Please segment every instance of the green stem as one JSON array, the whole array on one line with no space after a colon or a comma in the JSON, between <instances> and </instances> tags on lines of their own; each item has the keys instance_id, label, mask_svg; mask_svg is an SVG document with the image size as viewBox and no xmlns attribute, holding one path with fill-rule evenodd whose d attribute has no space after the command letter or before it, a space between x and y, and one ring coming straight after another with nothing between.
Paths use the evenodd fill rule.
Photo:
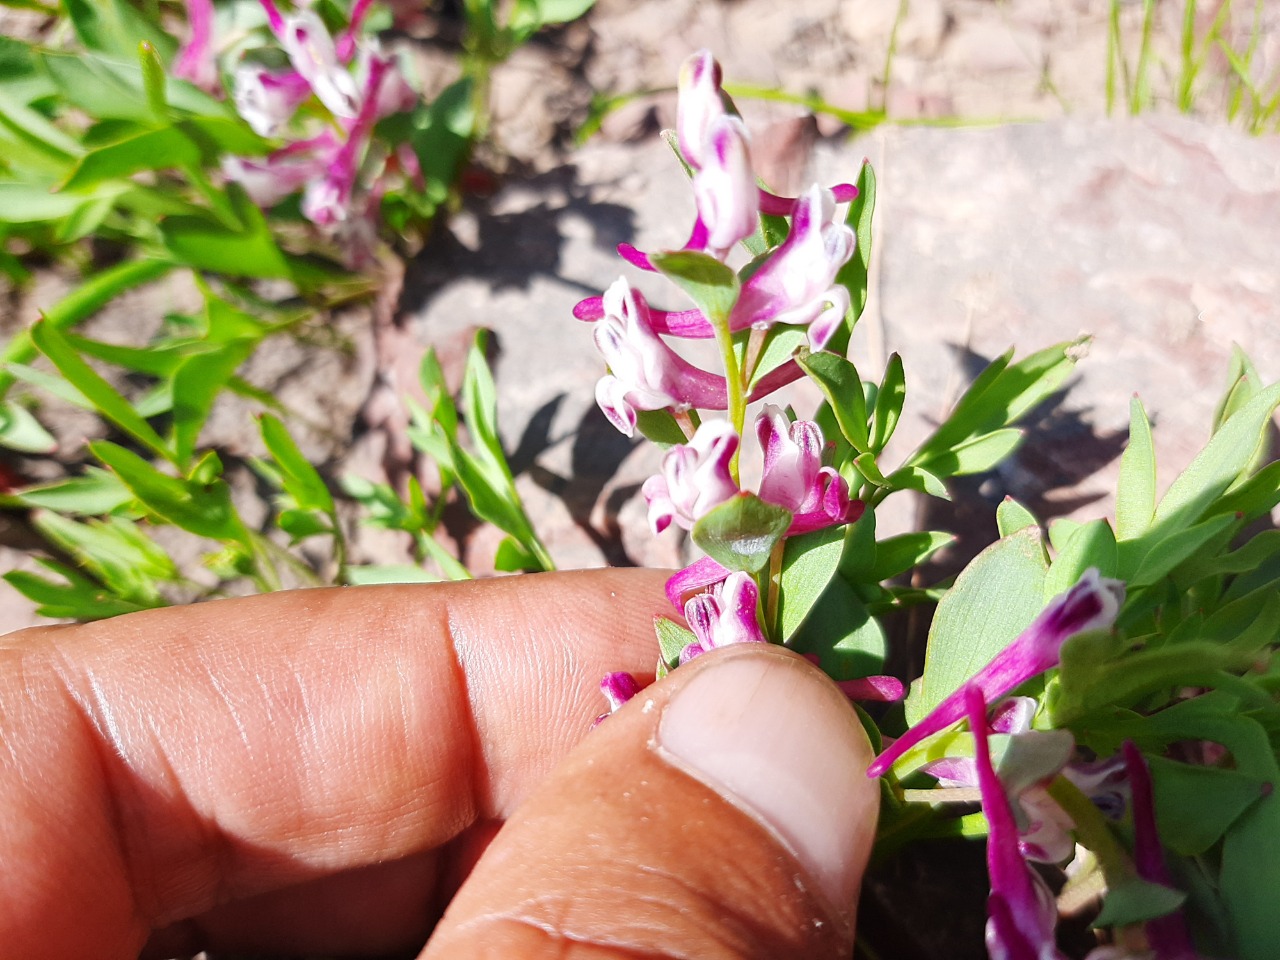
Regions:
<instances>
[{"instance_id":1,"label":"green stem","mask_svg":"<svg viewBox=\"0 0 1280 960\"><path fill-rule=\"evenodd\" d=\"M714 328L716 341L725 370L728 399L728 413L730 421L739 437L743 435L745 421L746 405L745 387L735 351L731 332L729 328L729 319L727 315L709 318ZM739 453L735 452L730 464L730 472L735 483L739 483Z\"/></svg>"},{"instance_id":2,"label":"green stem","mask_svg":"<svg viewBox=\"0 0 1280 960\"><path fill-rule=\"evenodd\" d=\"M1135 869L1129 856L1116 838L1102 814L1089 798L1066 777L1059 775L1052 780L1047 788L1049 794L1075 823L1075 833L1079 842L1094 853L1110 888L1135 875Z\"/></svg>"}]
</instances>

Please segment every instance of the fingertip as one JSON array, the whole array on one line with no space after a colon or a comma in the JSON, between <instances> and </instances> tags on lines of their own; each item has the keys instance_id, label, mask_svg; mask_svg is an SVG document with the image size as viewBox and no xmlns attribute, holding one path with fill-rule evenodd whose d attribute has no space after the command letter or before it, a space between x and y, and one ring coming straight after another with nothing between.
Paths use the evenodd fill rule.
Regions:
<instances>
[{"instance_id":1,"label":"fingertip","mask_svg":"<svg viewBox=\"0 0 1280 960\"><path fill-rule=\"evenodd\" d=\"M583 742L503 828L450 908L425 954L434 960L468 955L493 936L521 946L507 955L527 959L561 955L567 944L606 946L617 956L847 957L852 944L856 896L874 832L879 793L862 775L872 753L856 717L832 683L804 661L778 648L745 644L703 656L642 692ZM540 931L538 937L511 936L525 929Z\"/></svg>"}]
</instances>

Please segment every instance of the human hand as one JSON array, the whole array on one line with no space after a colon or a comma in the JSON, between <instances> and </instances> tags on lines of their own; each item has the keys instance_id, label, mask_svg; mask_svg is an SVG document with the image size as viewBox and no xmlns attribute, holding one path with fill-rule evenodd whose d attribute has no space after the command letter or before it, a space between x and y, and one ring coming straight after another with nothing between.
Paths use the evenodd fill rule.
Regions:
<instances>
[{"instance_id":1,"label":"human hand","mask_svg":"<svg viewBox=\"0 0 1280 960\"><path fill-rule=\"evenodd\" d=\"M0 637L0 942L9 958L164 957L214 948L269 953L384 954L422 944L429 960L457 957L849 957L856 895L875 824L878 787L863 776L871 749L838 690L798 657L750 643L706 654L646 690L588 736L589 720L602 709L597 680L609 670L652 670L652 615L663 610L662 575L651 571L593 571L460 584L301 591L154 611L81 626L40 628Z\"/></svg>"}]
</instances>

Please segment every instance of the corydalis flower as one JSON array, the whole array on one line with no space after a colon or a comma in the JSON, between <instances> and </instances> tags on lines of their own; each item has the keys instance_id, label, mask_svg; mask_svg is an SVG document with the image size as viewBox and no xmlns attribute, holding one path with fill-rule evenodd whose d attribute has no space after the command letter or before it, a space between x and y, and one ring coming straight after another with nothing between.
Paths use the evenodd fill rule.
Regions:
<instances>
[{"instance_id":1,"label":"corydalis flower","mask_svg":"<svg viewBox=\"0 0 1280 960\"><path fill-rule=\"evenodd\" d=\"M1090 568L1072 588L1053 600L1029 627L979 671L970 681L990 701L998 701L1022 683L1058 665L1062 645L1070 636L1090 630L1106 628L1112 624L1123 600L1125 586L1119 581L1101 578L1096 569ZM868 768L868 777L880 776L910 748L965 717L964 691L962 687L950 695L878 757Z\"/></svg>"},{"instance_id":2,"label":"corydalis flower","mask_svg":"<svg viewBox=\"0 0 1280 960\"><path fill-rule=\"evenodd\" d=\"M274 137L291 119L299 106L311 96L311 87L301 74L292 70L272 71L250 64L241 64L233 73L233 98L237 111L256 133L264 137Z\"/></svg>"},{"instance_id":3,"label":"corydalis flower","mask_svg":"<svg viewBox=\"0 0 1280 960\"><path fill-rule=\"evenodd\" d=\"M796 202L790 231L781 246L762 263L759 269L746 280L730 318L730 328L736 331L750 327L765 329L777 323L807 326L810 344L814 350L821 350L842 322L851 305L848 290L835 282L839 270L852 257L856 236L846 224L834 222L835 198L830 191L815 185Z\"/></svg>"},{"instance_id":4,"label":"corydalis flower","mask_svg":"<svg viewBox=\"0 0 1280 960\"><path fill-rule=\"evenodd\" d=\"M173 63L173 72L175 76L188 81L207 92L214 93L219 88L218 73L214 55L212 31L214 12L211 0L187 0L187 12L191 35Z\"/></svg>"},{"instance_id":5,"label":"corydalis flower","mask_svg":"<svg viewBox=\"0 0 1280 960\"><path fill-rule=\"evenodd\" d=\"M825 439L816 423L804 420L790 421L777 405L767 404L755 421L756 434L764 454L764 467L759 493L761 499L792 511L793 521L786 535L793 536L853 520L861 512L862 503L850 500L846 483L834 469L821 465Z\"/></svg>"},{"instance_id":6,"label":"corydalis flower","mask_svg":"<svg viewBox=\"0 0 1280 960\"><path fill-rule=\"evenodd\" d=\"M672 408L687 411L692 405L704 409L724 409L727 405L727 390L724 378L696 368L672 351L654 332L643 300L635 296L625 278L621 278L606 291L603 300L603 318L597 323L594 334L595 342L611 371L597 383L596 396L599 406L611 422L627 436L633 436L638 411Z\"/></svg>"},{"instance_id":7,"label":"corydalis flower","mask_svg":"<svg viewBox=\"0 0 1280 960\"><path fill-rule=\"evenodd\" d=\"M716 119L708 131L703 165L695 173L692 184L698 216L694 240L687 246L706 250L722 260L734 245L755 232L759 210L757 190L749 153L746 128L739 119L725 115Z\"/></svg>"},{"instance_id":8,"label":"corydalis flower","mask_svg":"<svg viewBox=\"0 0 1280 960\"><path fill-rule=\"evenodd\" d=\"M1132 795L1134 838L1134 863L1139 877L1149 882L1171 887L1172 879L1165 863L1157 829L1150 771L1140 751L1130 740L1123 744L1122 751ZM1143 927L1155 960L1195 960L1196 954L1183 914L1179 911L1148 920Z\"/></svg>"},{"instance_id":9,"label":"corydalis flower","mask_svg":"<svg viewBox=\"0 0 1280 960\"><path fill-rule=\"evenodd\" d=\"M729 575L711 591L699 594L689 599L684 608L685 619L698 640L685 646L680 656L681 665L709 650L742 642L767 642L757 619L759 592L753 579L746 573L736 572Z\"/></svg>"},{"instance_id":10,"label":"corydalis flower","mask_svg":"<svg viewBox=\"0 0 1280 960\"><path fill-rule=\"evenodd\" d=\"M308 10L301 10L288 17L282 16L271 0L261 0L271 28L277 37L293 68L302 76L319 99L336 117L353 120L360 112L361 98L354 79L338 57L334 41L324 24L316 14Z\"/></svg>"},{"instance_id":11,"label":"corydalis flower","mask_svg":"<svg viewBox=\"0 0 1280 960\"><path fill-rule=\"evenodd\" d=\"M1026 863L1020 850L1017 826L1009 801L993 767L988 744L986 705L982 690L975 684L968 684L959 693L974 736L977 776L984 815L988 823L987 860L991 891L988 901L989 918L986 929L986 944L991 960L1062 960L1054 939L1056 907L1053 897L1041 878Z\"/></svg>"},{"instance_id":12,"label":"corydalis flower","mask_svg":"<svg viewBox=\"0 0 1280 960\"><path fill-rule=\"evenodd\" d=\"M600 683L600 689L609 704L609 710L595 719L593 726L598 725L611 714L616 712L643 688L635 677L625 672L614 672L603 677Z\"/></svg>"},{"instance_id":13,"label":"corydalis flower","mask_svg":"<svg viewBox=\"0 0 1280 960\"><path fill-rule=\"evenodd\" d=\"M737 494L738 488L730 473L730 463L739 446L739 438L729 423L721 419L702 422L690 443L673 446L662 459L662 472L645 481L642 491L648 505L650 525L656 535L668 527L672 521L685 530L691 530L694 523L709 511Z\"/></svg>"},{"instance_id":14,"label":"corydalis flower","mask_svg":"<svg viewBox=\"0 0 1280 960\"><path fill-rule=\"evenodd\" d=\"M1044 781L1065 767L1073 751L1073 739L1064 731L1034 731L1031 726L1037 703L1028 697L1010 697L997 704L987 725L988 732L1020 738L1025 754L1034 758L1019 771L1024 779L1007 785L1017 823L1019 849L1024 858L1046 863L1060 863L1070 857L1074 850L1075 842L1071 832L1075 824L1062 808L1052 799L1043 785ZM950 757L927 764L924 771L935 777L943 787L977 788L979 784L976 760L966 757ZM1028 779L1028 766L1033 768Z\"/></svg>"}]
</instances>

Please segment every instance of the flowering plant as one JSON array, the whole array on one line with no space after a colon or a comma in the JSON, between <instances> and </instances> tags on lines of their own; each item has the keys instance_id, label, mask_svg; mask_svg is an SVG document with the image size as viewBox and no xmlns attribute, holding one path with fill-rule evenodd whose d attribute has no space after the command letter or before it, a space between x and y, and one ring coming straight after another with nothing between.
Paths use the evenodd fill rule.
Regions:
<instances>
[{"instance_id":1,"label":"flowering plant","mask_svg":"<svg viewBox=\"0 0 1280 960\"><path fill-rule=\"evenodd\" d=\"M877 859L885 863L912 843L946 835L986 836L990 891L985 945L996 960L1047 960L1068 955L1054 937L1059 915L1087 910L1098 937L1090 958L1268 957L1280 940L1277 913L1266 904L1280 880L1280 799L1275 796L1280 711L1271 654L1280 638L1280 544L1273 530L1250 530L1280 502L1280 463L1265 464L1265 438L1280 398L1280 385L1265 387L1239 351L1207 446L1158 499L1150 424L1135 396L1114 520L1041 522L1010 498L996 512L1000 536L953 580L925 589L901 579L950 542L950 536L930 530L877 540L876 511L888 497L907 491L947 499L947 478L989 470L1018 446L1017 419L1060 387L1084 344L1062 343L1015 362L1010 351L981 372L934 433L893 469L882 463L904 405L905 367L895 355L879 380L865 380L845 354L866 297L875 178L866 164L853 184L815 185L796 198L778 197L757 185L749 133L721 88L719 67L705 51L687 61L681 73L674 147L691 177L697 215L683 248L673 251L618 250L628 264L669 281L651 292L655 304L684 294L692 304L660 310L625 277L578 306L609 369L595 391L604 415L627 436L637 431L666 448L660 470L643 487L652 530L685 529L702 555L667 582L673 616L657 619L659 677L715 647L744 642L782 643L819 663L856 702L879 754L867 773L884 784ZM911 606L936 603L922 673L908 686L882 672L889 644L882 621ZM778 403L777 391L805 376L825 398L808 418ZM630 674L612 674L601 683L612 711L643 688ZM718 365L698 367L672 346L695 338L715 341ZM743 463L759 464L757 485L743 484ZM765 401L747 431L749 404Z\"/></svg>"}]
</instances>

